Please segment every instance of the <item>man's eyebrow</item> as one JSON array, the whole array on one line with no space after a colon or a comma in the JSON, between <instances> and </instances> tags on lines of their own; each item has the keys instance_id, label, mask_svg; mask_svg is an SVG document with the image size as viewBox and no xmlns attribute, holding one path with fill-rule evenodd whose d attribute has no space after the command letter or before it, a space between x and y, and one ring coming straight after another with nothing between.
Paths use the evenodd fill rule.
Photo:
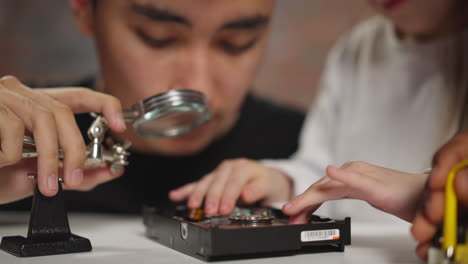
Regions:
<instances>
[{"instance_id":1,"label":"man's eyebrow","mask_svg":"<svg viewBox=\"0 0 468 264\"><path fill-rule=\"evenodd\" d=\"M222 26L220 30L237 29L244 29L248 30L252 29L256 29L265 25L269 22L270 18L267 16L259 15L255 15L257 16L245 17L228 22Z\"/></svg>"},{"instance_id":2,"label":"man's eyebrow","mask_svg":"<svg viewBox=\"0 0 468 264\"><path fill-rule=\"evenodd\" d=\"M186 18L171 11L163 8L158 7L153 4L140 4L133 2L131 5L131 9L136 13L156 22L172 23L176 23L185 25L191 27L191 23Z\"/></svg>"}]
</instances>

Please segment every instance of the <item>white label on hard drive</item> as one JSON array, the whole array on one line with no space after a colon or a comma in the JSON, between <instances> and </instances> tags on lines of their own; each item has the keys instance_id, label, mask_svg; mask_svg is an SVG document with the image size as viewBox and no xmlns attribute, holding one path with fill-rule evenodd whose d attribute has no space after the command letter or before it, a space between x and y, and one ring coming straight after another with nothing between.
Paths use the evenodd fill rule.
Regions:
<instances>
[{"instance_id":1,"label":"white label on hard drive","mask_svg":"<svg viewBox=\"0 0 468 264\"><path fill-rule=\"evenodd\" d=\"M336 240L340 238L340 233L339 229L329 229L327 230L323 230L303 231L301 233L301 242L324 241L325 240Z\"/></svg>"}]
</instances>

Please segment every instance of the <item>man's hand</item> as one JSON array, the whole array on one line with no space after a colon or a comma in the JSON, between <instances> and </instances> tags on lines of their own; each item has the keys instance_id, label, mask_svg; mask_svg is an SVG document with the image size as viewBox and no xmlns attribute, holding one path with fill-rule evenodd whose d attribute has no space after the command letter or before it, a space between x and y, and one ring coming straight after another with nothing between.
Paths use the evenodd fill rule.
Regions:
<instances>
[{"instance_id":1,"label":"man's hand","mask_svg":"<svg viewBox=\"0 0 468 264\"><path fill-rule=\"evenodd\" d=\"M37 171L39 190L46 196L54 196L58 189L58 177L63 175L66 187L71 188L82 188L86 149L83 139L74 117L73 113L90 112L100 112L109 120L110 129L121 133L126 127L122 115L122 110L119 100L114 97L84 88L69 88L31 89L27 87L14 77L7 76L0 79L0 169L0 181L1 187L5 192L0 192L0 202L7 202L22 198L32 193L31 183L26 177L26 173ZM38 154L37 163L29 161L21 161L23 145L23 137L26 132L32 133ZM87 189L91 187L90 181L94 178L94 183L99 183L111 174L110 170L104 178L102 169L90 173L90 178L85 180ZM64 151L63 170L59 169L58 151L59 147Z\"/></svg>"},{"instance_id":2,"label":"man's hand","mask_svg":"<svg viewBox=\"0 0 468 264\"><path fill-rule=\"evenodd\" d=\"M295 224L299 224L306 223L313 212L319 208L321 204L330 200L347 199L357 199L366 201L373 206L381 210L394 215L408 221L412 220L417 209L418 205L423 193L427 175L423 174L411 174L381 167L362 162L351 162L344 164L340 169L333 166L328 166L326 170L327 176L313 184L303 193L284 205L283 210L285 214L291 216L290 223Z\"/></svg>"},{"instance_id":3,"label":"man's hand","mask_svg":"<svg viewBox=\"0 0 468 264\"><path fill-rule=\"evenodd\" d=\"M444 216L445 182L450 171L455 165L464 160L468 159L468 132L464 131L457 135L440 149L435 155L433 161L433 168L429 180L429 193L428 198L424 205L417 215L413 222L413 225L411 230L414 237L419 243L417 250L418 255L422 258L426 260L428 250L432 239L436 232L437 227L441 224ZM460 171L456 176L454 183L457 196L461 204L468 208L468 170L465 169Z\"/></svg>"},{"instance_id":4,"label":"man's hand","mask_svg":"<svg viewBox=\"0 0 468 264\"><path fill-rule=\"evenodd\" d=\"M289 200L292 191L290 179L284 174L278 170L266 167L255 161L244 159L226 160L212 172L197 182L191 183L170 192L169 196L171 200L176 201L188 200L188 206L191 208L200 208L205 198L205 213L208 215L223 214L227 214L231 213L239 199L244 203L251 204L261 200L266 203Z\"/></svg>"}]
</instances>

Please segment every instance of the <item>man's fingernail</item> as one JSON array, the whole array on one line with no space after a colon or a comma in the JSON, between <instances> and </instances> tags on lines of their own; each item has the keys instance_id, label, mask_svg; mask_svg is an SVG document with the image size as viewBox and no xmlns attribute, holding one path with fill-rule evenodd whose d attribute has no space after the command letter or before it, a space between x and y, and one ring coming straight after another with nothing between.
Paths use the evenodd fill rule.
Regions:
<instances>
[{"instance_id":1,"label":"man's fingernail","mask_svg":"<svg viewBox=\"0 0 468 264\"><path fill-rule=\"evenodd\" d=\"M50 175L48 178L48 188L51 190L58 190L58 180L56 175Z\"/></svg>"},{"instance_id":2,"label":"man's fingernail","mask_svg":"<svg viewBox=\"0 0 468 264\"><path fill-rule=\"evenodd\" d=\"M73 170L71 176L71 185L75 186L80 185L83 177L83 172L80 168Z\"/></svg>"}]
</instances>

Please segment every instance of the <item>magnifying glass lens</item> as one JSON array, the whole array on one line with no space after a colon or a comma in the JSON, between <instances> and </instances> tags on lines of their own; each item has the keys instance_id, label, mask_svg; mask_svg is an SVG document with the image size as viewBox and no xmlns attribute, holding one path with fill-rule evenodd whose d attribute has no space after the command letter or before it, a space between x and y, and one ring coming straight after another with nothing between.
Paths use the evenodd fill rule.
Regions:
<instances>
[{"instance_id":1,"label":"magnifying glass lens","mask_svg":"<svg viewBox=\"0 0 468 264\"><path fill-rule=\"evenodd\" d=\"M139 108L140 116L133 121L133 126L140 135L147 137L172 137L181 135L191 131L202 125L210 119L210 113L204 96L199 92L188 90L171 90L171 91L156 95L134 106L134 108Z\"/></svg>"},{"instance_id":2,"label":"magnifying glass lens","mask_svg":"<svg viewBox=\"0 0 468 264\"><path fill-rule=\"evenodd\" d=\"M155 137L171 137L180 135L188 132L198 127L207 121L209 118L204 111L197 111L198 106L190 105L184 105L173 107L165 113L149 113L145 114L144 120L140 120L134 123L134 126L138 133L144 136Z\"/></svg>"}]
</instances>

